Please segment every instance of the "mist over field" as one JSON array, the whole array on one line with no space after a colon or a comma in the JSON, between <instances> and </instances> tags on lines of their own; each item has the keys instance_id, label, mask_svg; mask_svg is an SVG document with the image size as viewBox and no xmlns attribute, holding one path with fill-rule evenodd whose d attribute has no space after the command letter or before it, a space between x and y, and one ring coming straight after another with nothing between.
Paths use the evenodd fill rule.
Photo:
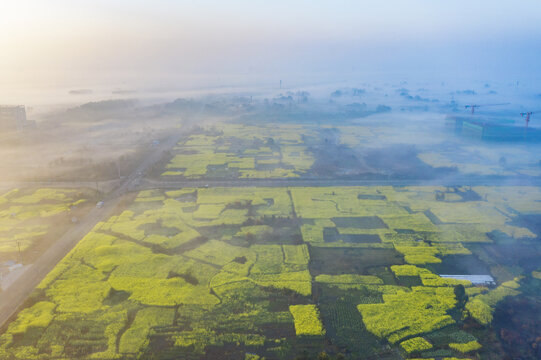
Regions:
<instances>
[{"instance_id":1,"label":"mist over field","mask_svg":"<svg viewBox=\"0 0 541 360\"><path fill-rule=\"evenodd\" d=\"M538 1L339 1L152 1L24 1L0 3L0 359L390 359L541 359L541 67L541 6Z\"/></svg>"},{"instance_id":2,"label":"mist over field","mask_svg":"<svg viewBox=\"0 0 541 360\"><path fill-rule=\"evenodd\" d=\"M423 0L405 3L400 1L344 1L339 5L326 1L298 1L294 5L284 1L244 3L239 1L217 2L208 0L194 4L184 1L159 1L152 7L142 2L120 1L72 2L59 0L45 3L26 0L17 3L5 2L0 7L0 44L4 50L0 63L2 96L10 101L22 101L20 95L30 92L38 102L46 101L59 89L91 89L95 91L134 90L145 92L192 90L204 87L255 86L276 86L280 79L289 86L338 82L381 81L385 82L414 81L437 84L443 81L468 88L479 82L522 83L526 88L537 92L540 75L536 60L540 54L539 4L534 0L522 1L519 5L509 2L467 1L439 4Z\"/></svg>"}]
</instances>

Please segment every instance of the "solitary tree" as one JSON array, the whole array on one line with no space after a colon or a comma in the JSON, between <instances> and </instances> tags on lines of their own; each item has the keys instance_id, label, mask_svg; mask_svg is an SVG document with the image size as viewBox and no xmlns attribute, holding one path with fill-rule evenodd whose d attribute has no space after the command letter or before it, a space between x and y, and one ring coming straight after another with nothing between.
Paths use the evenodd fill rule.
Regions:
<instances>
[{"instance_id":1,"label":"solitary tree","mask_svg":"<svg viewBox=\"0 0 541 360\"><path fill-rule=\"evenodd\" d=\"M466 304L468 300L468 297L465 291L465 288L461 283L454 288L454 292L457 302L457 309L462 310L464 310Z\"/></svg>"}]
</instances>

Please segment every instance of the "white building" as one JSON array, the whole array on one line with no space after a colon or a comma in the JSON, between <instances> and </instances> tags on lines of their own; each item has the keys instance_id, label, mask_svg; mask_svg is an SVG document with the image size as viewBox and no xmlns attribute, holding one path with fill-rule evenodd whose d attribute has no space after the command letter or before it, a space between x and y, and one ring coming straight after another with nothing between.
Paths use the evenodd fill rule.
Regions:
<instances>
[{"instance_id":1,"label":"white building","mask_svg":"<svg viewBox=\"0 0 541 360\"><path fill-rule=\"evenodd\" d=\"M17 105L15 106L0 106L0 131L21 130L28 125L25 107L22 105Z\"/></svg>"},{"instance_id":2,"label":"white building","mask_svg":"<svg viewBox=\"0 0 541 360\"><path fill-rule=\"evenodd\" d=\"M496 285L496 283L494 279L491 275L440 275L440 277L445 278L449 278L459 280L466 280L470 281L473 285L480 285L491 286Z\"/></svg>"}]
</instances>

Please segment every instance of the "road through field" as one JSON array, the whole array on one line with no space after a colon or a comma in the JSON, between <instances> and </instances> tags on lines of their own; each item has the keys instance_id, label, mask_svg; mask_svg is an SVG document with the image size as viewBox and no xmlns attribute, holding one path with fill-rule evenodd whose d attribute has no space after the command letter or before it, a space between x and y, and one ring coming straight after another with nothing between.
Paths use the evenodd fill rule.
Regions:
<instances>
[{"instance_id":1,"label":"road through field","mask_svg":"<svg viewBox=\"0 0 541 360\"><path fill-rule=\"evenodd\" d=\"M0 327L4 324L17 310L40 282L69 251L100 221L105 220L113 213L125 193L143 176L146 170L163 156L164 151L174 146L182 134L174 134L167 138L159 145L152 149L148 156L144 158L135 171L119 183L118 187L105 197L103 207L99 208L94 208L62 236L30 266L24 272L13 284L0 294Z\"/></svg>"},{"instance_id":2,"label":"road through field","mask_svg":"<svg viewBox=\"0 0 541 360\"><path fill-rule=\"evenodd\" d=\"M448 187L460 186L541 186L541 178L506 177L469 176L467 177L454 177L435 179L341 179L315 178L252 179L212 180L189 179L172 181L166 180L142 179L140 182L132 184L132 191L138 191L148 189L177 189L185 187L320 187L343 186L450 186Z\"/></svg>"}]
</instances>

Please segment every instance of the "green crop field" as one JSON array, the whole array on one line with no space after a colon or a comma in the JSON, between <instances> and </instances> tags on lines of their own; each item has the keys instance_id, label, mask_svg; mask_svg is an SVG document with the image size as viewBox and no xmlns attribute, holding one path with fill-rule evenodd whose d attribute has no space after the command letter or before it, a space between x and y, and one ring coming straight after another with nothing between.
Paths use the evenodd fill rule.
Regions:
<instances>
[{"instance_id":1,"label":"green crop field","mask_svg":"<svg viewBox=\"0 0 541 360\"><path fill-rule=\"evenodd\" d=\"M47 276L0 335L0 359L137 359L211 359L292 359L303 353L342 353L351 358L454 358L482 356L484 330L491 325L498 302L521 293L524 280L539 281L527 265L511 267L486 254L499 254L503 243L521 244L538 253L541 249L534 232L520 221L522 215L539 215L540 192L533 187L469 188L480 196L475 200L456 201L456 197L438 198L437 192L459 195L464 189L380 186L376 187L278 188L188 188L168 191L142 190L127 208L97 225ZM0 198L6 214L13 210L17 222L67 209L75 200L69 192L38 191L30 194L7 193ZM496 278L495 287L476 286L468 281L439 277L443 272L458 274L480 271L460 267L466 259ZM227 145L227 139L203 134L189 138L182 147L214 147L212 151ZM282 129L275 129L287 147L301 146L302 139ZM251 156L273 152L273 145L265 144L248 152ZM221 137L246 134L234 127L222 129ZM233 160L249 169L249 161Z\"/></svg>"},{"instance_id":2,"label":"green crop field","mask_svg":"<svg viewBox=\"0 0 541 360\"><path fill-rule=\"evenodd\" d=\"M403 146L409 145L403 134L385 124L373 124L369 127L345 125L328 126L317 126L312 123L292 124L281 122L260 123L248 121L224 123L200 128L192 131L183 138L172 151L167 162L155 169L154 175L162 179L172 180L189 179L250 179L273 178L299 178L323 175L337 177L348 175L362 176L366 173L374 172L385 175L382 168L375 169L355 160L364 155L355 152L361 148L377 148L384 144L399 144ZM489 151L483 147L457 143L453 148L435 148L430 140L408 159L406 163L417 166L421 163L425 169L435 173L450 171L464 175L485 176L495 175L502 176L539 176L541 172L530 152L510 146L505 146ZM522 159L511 168L501 163L499 159L505 158ZM446 201L460 200L458 194L446 193ZM416 171L413 167L405 174L414 175Z\"/></svg>"},{"instance_id":3,"label":"green crop field","mask_svg":"<svg viewBox=\"0 0 541 360\"><path fill-rule=\"evenodd\" d=\"M314 162L314 158L307 148L306 142L311 143L317 139L315 131L309 126L274 124L267 126L255 126L235 124L223 124L218 127L203 130L199 133L193 134L180 142L175 149L175 154L167 165L165 170L161 175L167 179L182 178L192 179L207 178L283 178L299 177L305 174L310 169Z\"/></svg>"},{"instance_id":4,"label":"green crop field","mask_svg":"<svg viewBox=\"0 0 541 360\"><path fill-rule=\"evenodd\" d=\"M20 251L24 253L39 246L41 241L54 231L55 227L51 226L52 222L63 228L70 223L72 217L80 215L78 208L84 207L88 194L79 190L41 188L43 189L15 189L0 195L0 258L7 259L12 258Z\"/></svg>"}]
</instances>

